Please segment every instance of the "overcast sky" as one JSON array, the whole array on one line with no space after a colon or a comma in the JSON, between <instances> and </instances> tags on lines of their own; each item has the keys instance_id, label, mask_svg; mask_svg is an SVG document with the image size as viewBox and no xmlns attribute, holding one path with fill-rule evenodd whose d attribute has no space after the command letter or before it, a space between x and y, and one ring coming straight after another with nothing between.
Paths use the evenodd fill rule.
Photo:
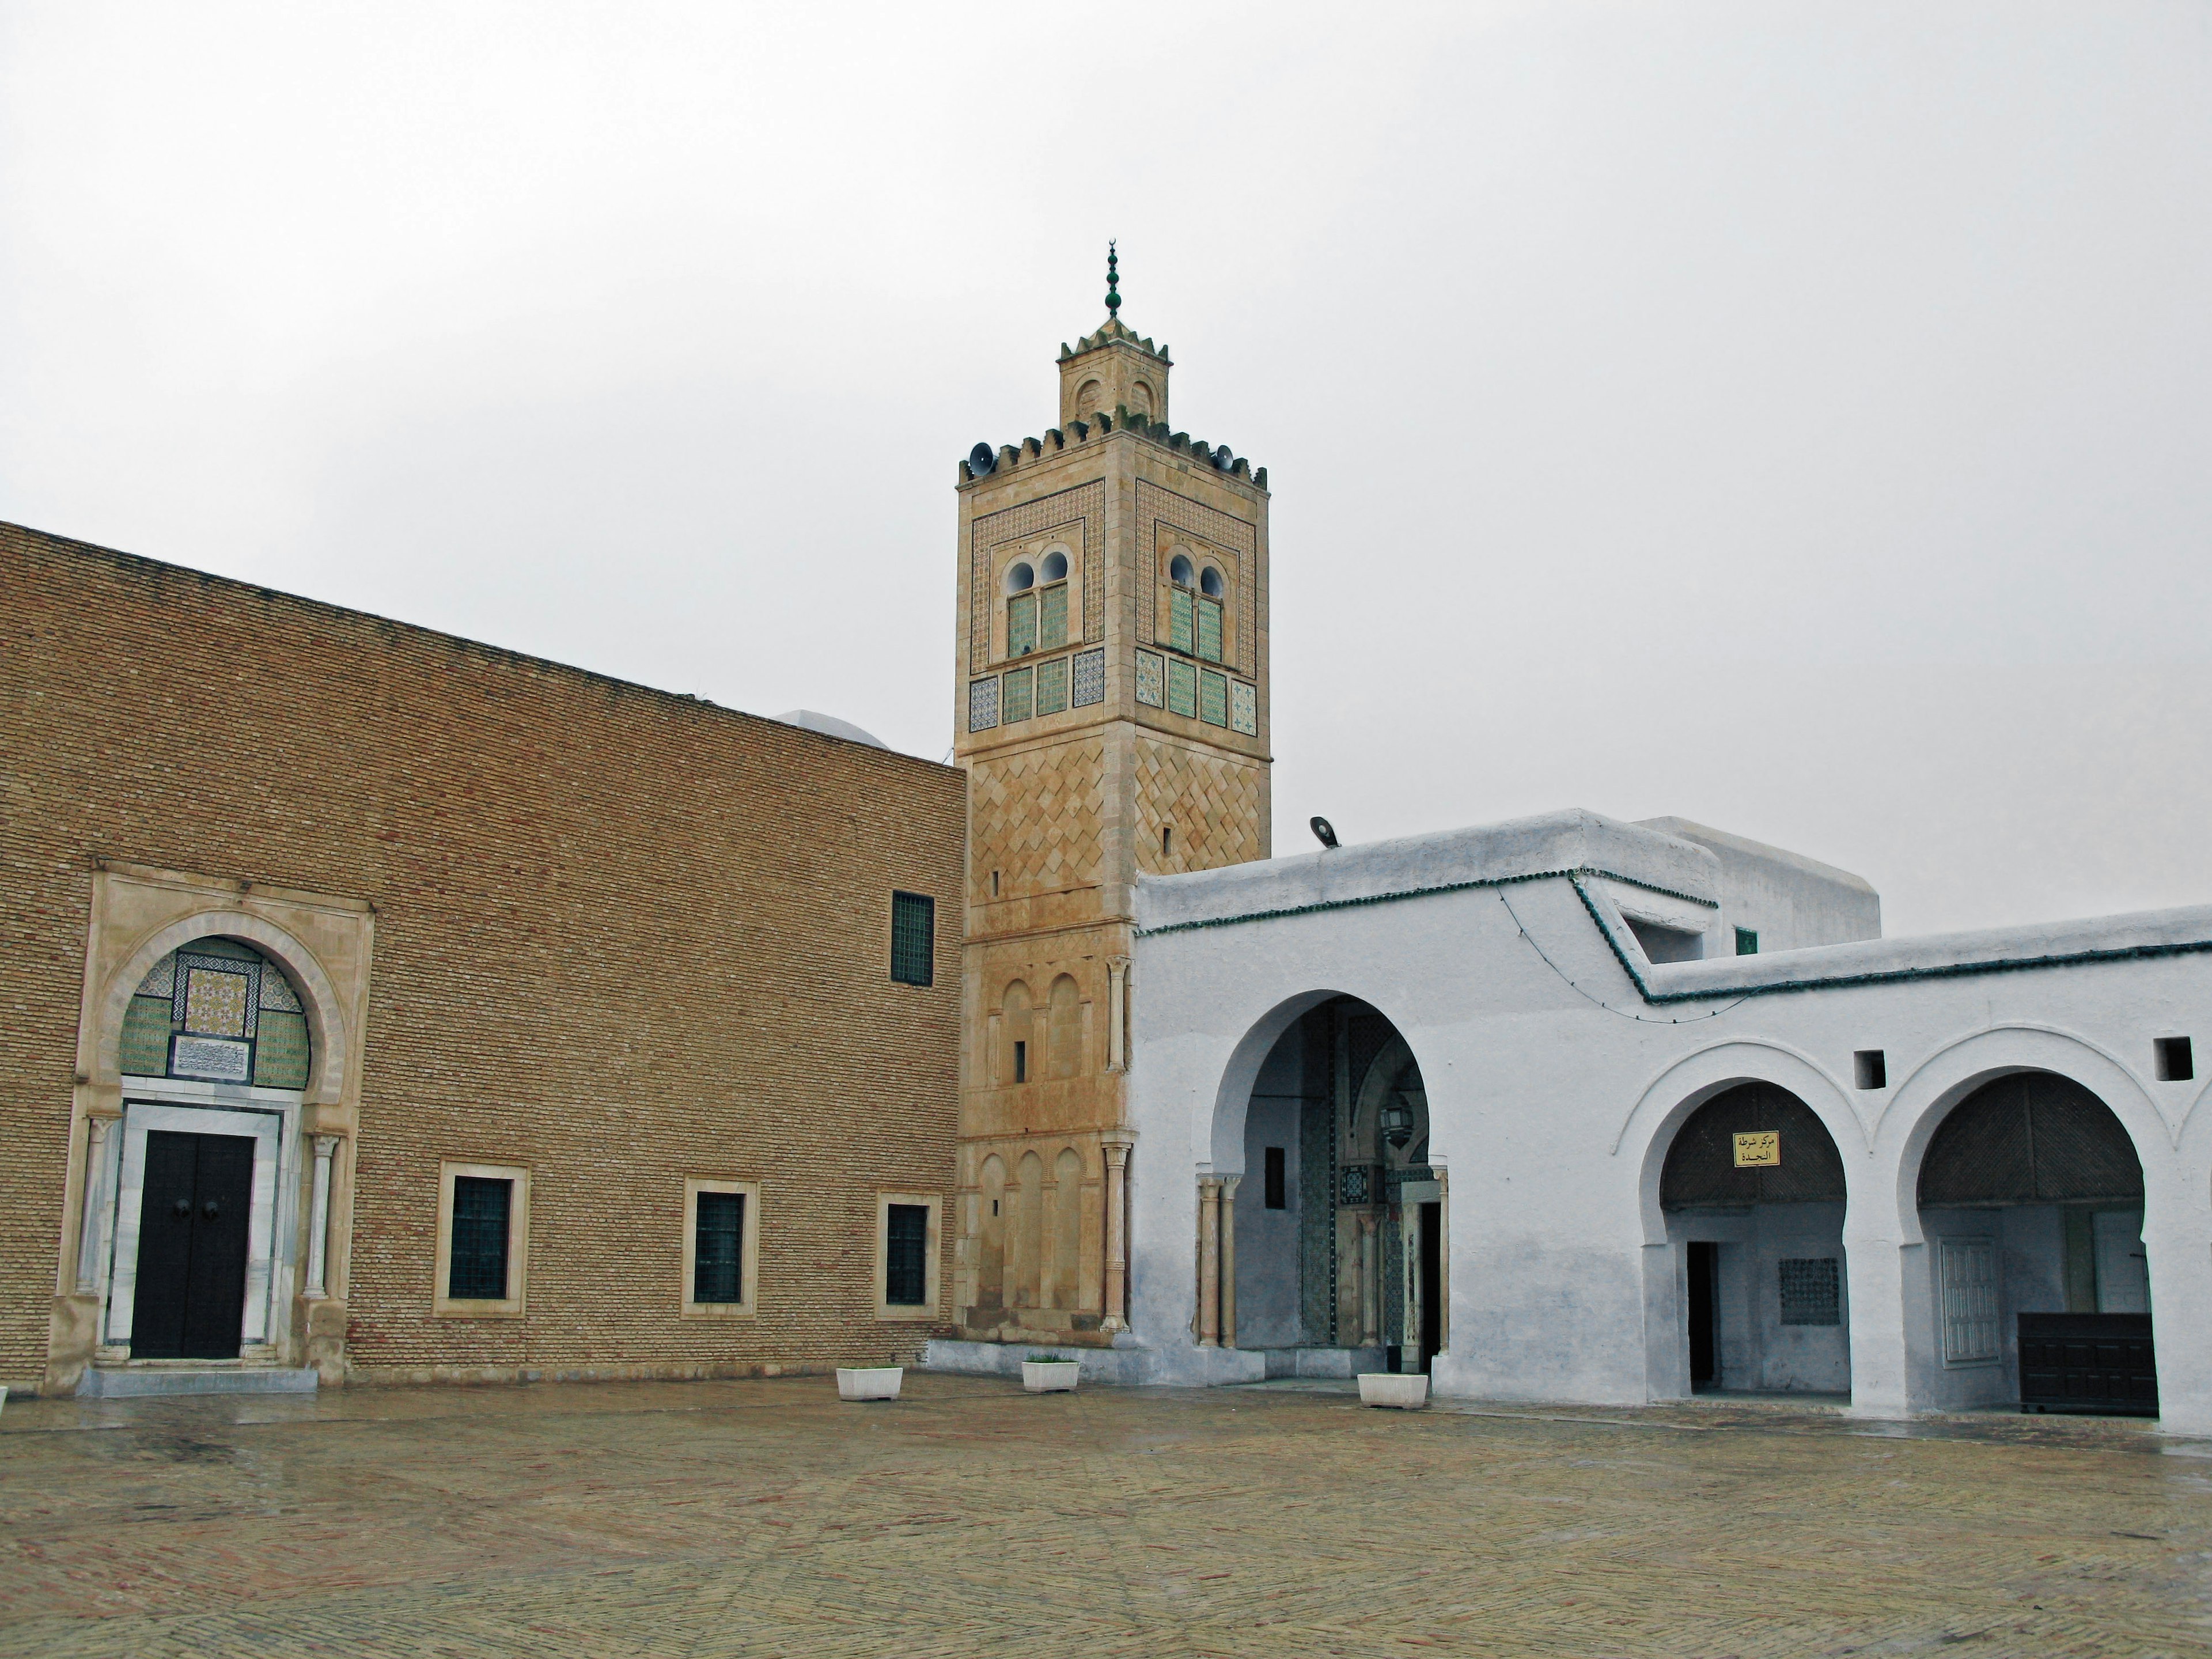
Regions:
<instances>
[{"instance_id":1,"label":"overcast sky","mask_svg":"<svg viewBox=\"0 0 2212 1659\"><path fill-rule=\"evenodd\" d=\"M11 3L0 9L0 517L376 611L757 712L823 708L934 759L951 741L954 468L974 441L1017 441L1056 419L1056 349L1102 320L1104 240L1121 239L1125 320L1174 348L1174 423L1270 468L1278 849L1303 852L1314 811L1357 842L1568 806L1701 819L1861 872L1881 889L1893 934L2212 900L2212 6L2200 3L1328 5L907 6Z\"/></svg>"}]
</instances>

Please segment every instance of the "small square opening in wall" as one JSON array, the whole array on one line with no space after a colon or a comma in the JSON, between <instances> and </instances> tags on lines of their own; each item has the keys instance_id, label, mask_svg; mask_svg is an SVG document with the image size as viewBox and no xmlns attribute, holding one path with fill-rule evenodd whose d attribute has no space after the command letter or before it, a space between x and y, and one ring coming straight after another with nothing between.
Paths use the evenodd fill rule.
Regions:
<instances>
[{"instance_id":1,"label":"small square opening in wall","mask_svg":"<svg viewBox=\"0 0 2212 1659\"><path fill-rule=\"evenodd\" d=\"M1854 1059L1855 1086L1861 1090L1879 1090L1887 1086L1885 1051L1879 1049L1856 1050Z\"/></svg>"},{"instance_id":2,"label":"small square opening in wall","mask_svg":"<svg viewBox=\"0 0 2212 1659\"><path fill-rule=\"evenodd\" d=\"M1286 1207L1286 1148L1269 1146L1264 1151L1264 1208L1280 1211Z\"/></svg>"},{"instance_id":3,"label":"small square opening in wall","mask_svg":"<svg viewBox=\"0 0 2212 1659\"><path fill-rule=\"evenodd\" d=\"M1758 955L1759 949L1759 936L1756 930L1738 927L1734 929L1736 956Z\"/></svg>"},{"instance_id":4,"label":"small square opening in wall","mask_svg":"<svg viewBox=\"0 0 2212 1659\"><path fill-rule=\"evenodd\" d=\"M2191 1039L2185 1036L2154 1039L2155 1074L2159 1080L2175 1081L2193 1079L2193 1060Z\"/></svg>"}]
</instances>

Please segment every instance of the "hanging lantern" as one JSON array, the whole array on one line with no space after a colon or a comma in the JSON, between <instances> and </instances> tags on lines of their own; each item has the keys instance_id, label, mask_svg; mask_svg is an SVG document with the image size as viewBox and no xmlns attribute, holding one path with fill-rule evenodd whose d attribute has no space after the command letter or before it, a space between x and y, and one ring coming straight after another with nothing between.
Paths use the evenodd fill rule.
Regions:
<instances>
[{"instance_id":1,"label":"hanging lantern","mask_svg":"<svg viewBox=\"0 0 2212 1659\"><path fill-rule=\"evenodd\" d=\"M1403 1149L1412 1138L1416 1121L1415 1109L1407 1092L1400 1090L1390 1096L1380 1112L1379 1125L1386 1139L1394 1148Z\"/></svg>"}]
</instances>

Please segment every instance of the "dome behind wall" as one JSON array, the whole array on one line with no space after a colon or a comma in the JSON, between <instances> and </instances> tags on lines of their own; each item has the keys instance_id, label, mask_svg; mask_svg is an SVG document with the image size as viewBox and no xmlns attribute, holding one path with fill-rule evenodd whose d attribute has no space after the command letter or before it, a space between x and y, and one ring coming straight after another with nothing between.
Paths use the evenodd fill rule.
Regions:
<instances>
[{"instance_id":1,"label":"dome behind wall","mask_svg":"<svg viewBox=\"0 0 2212 1659\"><path fill-rule=\"evenodd\" d=\"M779 721L817 732L887 750L889 747L874 735L848 721L812 710L794 709L774 717Z\"/></svg>"}]
</instances>

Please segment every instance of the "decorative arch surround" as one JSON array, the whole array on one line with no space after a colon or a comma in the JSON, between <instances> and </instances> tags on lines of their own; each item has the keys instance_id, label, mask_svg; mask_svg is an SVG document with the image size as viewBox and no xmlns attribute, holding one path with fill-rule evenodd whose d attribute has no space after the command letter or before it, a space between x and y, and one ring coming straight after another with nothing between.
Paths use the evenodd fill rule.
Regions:
<instances>
[{"instance_id":1,"label":"decorative arch surround","mask_svg":"<svg viewBox=\"0 0 2212 1659\"><path fill-rule=\"evenodd\" d=\"M1660 1194L1666 1158L1678 1129L1698 1110L1726 1090L1747 1083L1769 1083L1795 1095L1821 1121L1844 1164L1847 1192L1855 1206L1858 1199L1851 1171L1863 1167L1872 1138L1869 1127L1861 1121L1839 1080L1803 1052L1773 1042L1733 1040L1714 1045L1670 1064L1649 1083L1626 1117L1613 1146L1613 1156L1631 1155L1638 1160L1638 1215L1645 1245L1665 1246L1669 1239Z\"/></svg>"},{"instance_id":2,"label":"decorative arch surround","mask_svg":"<svg viewBox=\"0 0 2212 1659\"><path fill-rule=\"evenodd\" d=\"M1897 1237L1905 1245L1923 1244L1917 1200L1919 1171L1929 1145L1946 1115L1981 1086L2009 1073L2042 1070L2069 1079L2093 1094L2118 1119L2147 1174L2156 1153L2172 1154L2181 1125L2166 1118L2133 1072L2100 1046L2055 1027L2019 1023L1984 1029L1949 1042L1920 1062L1895 1090L1877 1125L1876 1157L1894 1176L1881 1194L1885 1222L1894 1215Z\"/></svg>"},{"instance_id":3,"label":"decorative arch surround","mask_svg":"<svg viewBox=\"0 0 2212 1659\"><path fill-rule=\"evenodd\" d=\"M103 860L94 868L61 1247L64 1267L42 1390L69 1392L94 1363L120 1363L128 1352L110 1337L132 1329L138 1187L153 1133L229 1135L254 1142L244 1356L269 1364L313 1366L333 1380L343 1374L353 1182L349 1147L359 1123L359 1038L366 1012L374 920L371 906L357 900ZM221 1066L149 1066L179 1036L248 1044L252 1066L239 1076L209 1075ZM194 1010L193 973L210 975Z\"/></svg>"}]
</instances>

